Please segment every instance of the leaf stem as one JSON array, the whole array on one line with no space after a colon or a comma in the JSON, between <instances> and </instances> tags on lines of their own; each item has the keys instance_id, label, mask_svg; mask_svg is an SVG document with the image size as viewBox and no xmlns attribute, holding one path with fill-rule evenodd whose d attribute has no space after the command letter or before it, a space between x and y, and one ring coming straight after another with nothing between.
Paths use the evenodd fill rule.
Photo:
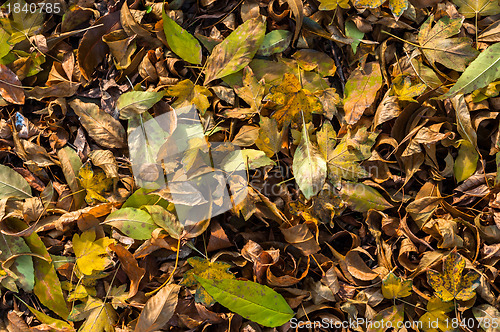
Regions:
<instances>
[{"instance_id":1,"label":"leaf stem","mask_svg":"<svg viewBox=\"0 0 500 332\"><path fill-rule=\"evenodd\" d=\"M153 295L169 283L173 276L177 268L178 264L180 249L180 245L181 237L179 237L178 241L176 258L174 268L173 270L167 279L161 286L154 290L150 292L145 294L148 298L149 297Z\"/></svg>"}]
</instances>

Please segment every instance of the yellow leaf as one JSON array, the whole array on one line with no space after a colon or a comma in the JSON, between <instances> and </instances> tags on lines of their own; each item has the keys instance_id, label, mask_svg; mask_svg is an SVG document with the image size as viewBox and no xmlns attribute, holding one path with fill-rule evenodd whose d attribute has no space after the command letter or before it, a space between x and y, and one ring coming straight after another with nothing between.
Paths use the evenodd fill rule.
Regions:
<instances>
[{"instance_id":1,"label":"yellow leaf","mask_svg":"<svg viewBox=\"0 0 500 332\"><path fill-rule=\"evenodd\" d=\"M188 263L194 268L185 273L184 279L181 284L188 287L197 286L195 297L196 302L200 302L210 306L216 302L203 288L198 282L195 277L196 276L211 280L234 279L234 275L227 270L232 266L223 262L211 262L208 260L203 259L199 257L193 257L188 259Z\"/></svg>"},{"instance_id":2,"label":"yellow leaf","mask_svg":"<svg viewBox=\"0 0 500 332\"><path fill-rule=\"evenodd\" d=\"M342 8L346 9L350 7L349 2L349 0L320 0L320 4L319 9L322 10L334 10L339 6Z\"/></svg>"},{"instance_id":3,"label":"yellow leaf","mask_svg":"<svg viewBox=\"0 0 500 332\"><path fill-rule=\"evenodd\" d=\"M176 101L171 105L175 108L179 108L193 105L194 104L199 111L203 115L208 107L211 105L207 98L212 96L212 93L206 88L202 86L195 85L191 80L187 79L178 83L174 86L170 87L166 90L166 96L177 97Z\"/></svg>"},{"instance_id":4,"label":"yellow leaf","mask_svg":"<svg viewBox=\"0 0 500 332\"><path fill-rule=\"evenodd\" d=\"M257 81L251 68L247 66L243 70L243 87L235 87L235 91L237 95L241 98L249 105L252 110L257 111L260 109L265 88L262 79L261 81Z\"/></svg>"},{"instance_id":5,"label":"yellow leaf","mask_svg":"<svg viewBox=\"0 0 500 332\"><path fill-rule=\"evenodd\" d=\"M388 299L394 299L399 298L406 297L411 295L412 287L412 280L403 280L395 275L392 271L383 279L382 286L381 288L383 296Z\"/></svg>"},{"instance_id":6,"label":"yellow leaf","mask_svg":"<svg viewBox=\"0 0 500 332\"><path fill-rule=\"evenodd\" d=\"M466 301L474 297L475 293L475 289L479 286L479 281L480 275L475 271L469 271L464 277L462 274L466 264L465 260L461 255L454 251L445 258L443 266L443 274L429 269L427 273L428 282L436 292L436 294L442 301L447 302L455 299L463 301Z\"/></svg>"},{"instance_id":7,"label":"yellow leaf","mask_svg":"<svg viewBox=\"0 0 500 332\"><path fill-rule=\"evenodd\" d=\"M446 314L454 309L454 302L445 302L441 301L438 297L435 297L430 299L427 305L427 312L420 317L420 321L422 325L422 330L426 332L451 331L452 329L451 324L449 324L449 318Z\"/></svg>"},{"instance_id":8,"label":"yellow leaf","mask_svg":"<svg viewBox=\"0 0 500 332\"><path fill-rule=\"evenodd\" d=\"M89 297L84 308L84 312L88 314L87 318L83 325L80 327L79 332L115 332L114 325L118 317L116 313L111 304L102 302L101 300L95 298Z\"/></svg>"},{"instance_id":9,"label":"yellow leaf","mask_svg":"<svg viewBox=\"0 0 500 332\"><path fill-rule=\"evenodd\" d=\"M112 179L106 177L106 175L103 171L99 170L95 172L92 169L90 163L86 163L80 168L78 176L79 181L81 186L85 189L87 193L85 199L88 204L93 204L95 200L103 202L107 202L107 199L102 196L102 193L110 188L112 184Z\"/></svg>"},{"instance_id":10,"label":"yellow leaf","mask_svg":"<svg viewBox=\"0 0 500 332\"><path fill-rule=\"evenodd\" d=\"M312 113L322 113L322 106L318 98L307 89L303 89L298 79L294 74L286 73L284 78L281 84L271 89L270 94L266 96L265 100L273 102L277 108L272 117L276 119L280 127L287 125L291 122L302 123L301 114L303 114L305 123L309 123L312 118Z\"/></svg>"},{"instance_id":11,"label":"yellow leaf","mask_svg":"<svg viewBox=\"0 0 500 332\"><path fill-rule=\"evenodd\" d=\"M408 8L409 2L408 0L389 0L389 6L395 18L399 19L403 12ZM386 0L355 0L354 3L355 7L368 8L376 8L381 6Z\"/></svg>"},{"instance_id":12,"label":"yellow leaf","mask_svg":"<svg viewBox=\"0 0 500 332\"><path fill-rule=\"evenodd\" d=\"M94 271L103 271L111 261L106 249L110 244L115 242L114 240L106 237L99 239L95 241L96 235L94 230L84 232L81 236L75 234L73 238L73 247L76 257L76 264L80 272L86 275L92 275Z\"/></svg>"},{"instance_id":13,"label":"yellow leaf","mask_svg":"<svg viewBox=\"0 0 500 332\"><path fill-rule=\"evenodd\" d=\"M413 85L409 76L398 75L393 81L393 85L392 88L393 94L398 96L398 100L405 101L418 102L412 98L422 95L426 89L426 85L422 83L414 84Z\"/></svg>"}]
</instances>

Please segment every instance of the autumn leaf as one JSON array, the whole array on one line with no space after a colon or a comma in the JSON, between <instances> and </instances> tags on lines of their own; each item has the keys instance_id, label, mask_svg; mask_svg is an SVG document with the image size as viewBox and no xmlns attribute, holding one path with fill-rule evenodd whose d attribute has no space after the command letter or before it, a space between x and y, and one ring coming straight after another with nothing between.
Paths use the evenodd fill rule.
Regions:
<instances>
[{"instance_id":1,"label":"autumn leaf","mask_svg":"<svg viewBox=\"0 0 500 332\"><path fill-rule=\"evenodd\" d=\"M392 91L397 96L399 100L403 101L418 102L413 98L419 96L423 94L426 89L426 85L422 83L412 84L410 77L406 76L400 75L393 80Z\"/></svg>"},{"instance_id":2,"label":"autumn leaf","mask_svg":"<svg viewBox=\"0 0 500 332\"><path fill-rule=\"evenodd\" d=\"M197 286L195 297L195 300L210 306L215 303L215 301L198 282L195 277L196 276L208 279L218 280L225 279L233 279L235 278L233 274L229 272L230 265L224 262L213 262L197 257L188 258L188 262L193 268L185 273L184 278L181 284L187 287Z\"/></svg>"},{"instance_id":3,"label":"autumn leaf","mask_svg":"<svg viewBox=\"0 0 500 332\"><path fill-rule=\"evenodd\" d=\"M317 97L312 94L309 90L303 89L298 79L294 74L286 73L282 83L271 89L269 94L264 99L270 101L276 105L276 110L271 116L276 119L280 128L286 126L292 122L297 123L302 123L302 115L307 123L310 121L313 113L322 113L322 107Z\"/></svg>"},{"instance_id":4,"label":"autumn leaf","mask_svg":"<svg viewBox=\"0 0 500 332\"><path fill-rule=\"evenodd\" d=\"M85 321L78 331L83 332L115 332L114 326L118 317L116 313L111 304L102 302L100 299L89 297L85 304L83 311L87 317Z\"/></svg>"},{"instance_id":5,"label":"autumn leaf","mask_svg":"<svg viewBox=\"0 0 500 332\"><path fill-rule=\"evenodd\" d=\"M453 302L443 302L439 297L432 297L427 304L427 312L422 315L419 320L422 324L422 330L426 332L451 331L453 330L449 323L450 318L445 314L452 311L455 307Z\"/></svg>"},{"instance_id":6,"label":"autumn leaf","mask_svg":"<svg viewBox=\"0 0 500 332\"><path fill-rule=\"evenodd\" d=\"M478 55L478 51L471 47L469 38L463 37L449 38L452 36L458 34L462 25L463 18L451 18L447 16L442 17L433 27L434 15L431 15L421 26L418 36L418 40L423 53L432 65L437 62L451 69L459 71L464 71L467 64L473 60Z\"/></svg>"},{"instance_id":7,"label":"autumn leaf","mask_svg":"<svg viewBox=\"0 0 500 332\"><path fill-rule=\"evenodd\" d=\"M91 230L92 231L85 231L81 236L76 233L73 237L73 246L76 258L76 265L81 273L88 276L92 275L94 271L98 272L104 270L109 264L111 260L107 251L107 247L115 241L106 237L96 240L96 236L95 231Z\"/></svg>"},{"instance_id":8,"label":"autumn leaf","mask_svg":"<svg viewBox=\"0 0 500 332\"><path fill-rule=\"evenodd\" d=\"M8 102L14 104L18 104L22 105L25 101L25 96L23 88L21 82L15 73L14 73L5 65L0 63L0 96Z\"/></svg>"},{"instance_id":9,"label":"autumn leaf","mask_svg":"<svg viewBox=\"0 0 500 332\"><path fill-rule=\"evenodd\" d=\"M356 68L351 74L346 84L344 94L344 103L345 121L349 124L354 124L359 121L366 109L372 106L372 105L375 100L377 93L382 86L382 75L379 63L378 62L369 62L360 67Z\"/></svg>"},{"instance_id":10,"label":"autumn leaf","mask_svg":"<svg viewBox=\"0 0 500 332\"><path fill-rule=\"evenodd\" d=\"M497 1L483 0L453 0L453 3L459 6L459 13L463 15L464 17L469 18L481 16L495 15L500 13L500 7Z\"/></svg>"},{"instance_id":11,"label":"autumn leaf","mask_svg":"<svg viewBox=\"0 0 500 332\"><path fill-rule=\"evenodd\" d=\"M322 10L335 10L337 7L338 6L342 8L346 9L350 7L349 2L348 0L321 0L320 3L319 9Z\"/></svg>"},{"instance_id":12,"label":"autumn leaf","mask_svg":"<svg viewBox=\"0 0 500 332\"><path fill-rule=\"evenodd\" d=\"M93 204L95 200L102 202L107 202L107 199L102 196L105 191L109 190L112 184L112 179L106 177L106 174L102 170L98 170L94 171L89 163L85 163L80 169L78 175L78 180L80 184L86 191L86 195L85 199L88 204Z\"/></svg>"},{"instance_id":13,"label":"autumn leaf","mask_svg":"<svg viewBox=\"0 0 500 332\"><path fill-rule=\"evenodd\" d=\"M218 78L221 78L236 72L242 69L249 64L251 60L259 48L265 36L265 26L260 17L258 17L247 21L234 30L226 39L219 44L215 46L210 56L207 60L206 64L204 85Z\"/></svg>"},{"instance_id":14,"label":"autumn leaf","mask_svg":"<svg viewBox=\"0 0 500 332\"><path fill-rule=\"evenodd\" d=\"M200 64L202 57L202 50L198 41L188 32L179 25L166 14L164 6L162 6L162 11L163 27L168 44L172 51L184 60L193 64Z\"/></svg>"},{"instance_id":15,"label":"autumn leaf","mask_svg":"<svg viewBox=\"0 0 500 332\"><path fill-rule=\"evenodd\" d=\"M315 144L310 139L307 128L304 121L303 123L302 138L299 145L296 150L294 155L292 167L295 179L301 191L307 200L316 195L321 190L326 179L327 173L326 161Z\"/></svg>"},{"instance_id":16,"label":"autumn leaf","mask_svg":"<svg viewBox=\"0 0 500 332\"><path fill-rule=\"evenodd\" d=\"M212 96L212 93L206 88L202 86L195 85L191 80L187 79L178 83L174 86L168 88L165 92L166 96L177 97L177 98L172 105L175 108L187 107L194 104L200 112L202 116L210 105L208 98Z\"/></svg>"},{"instance_id":17,"label":"autumn leaf","mask_svg":"<svg viewBox=\"0 0 500 332\"><path fill-rule=\"evenodd\" d=\"M432 287L437 295L442 301L447 302L456 299L456 300L467 301L475 296L475 290L479 285L479 280L480 276L476 271L472 270L463 276L461 276L466 264L466 260L454 250L445 258L443 265L443 274L430 269L427 273L428 282Z\"/></svg>"},{"instance_id":18,"label":"autumn leaf","mask_svg":"<svg viewBox=\"0 0 500 332\"><path fill-rule=\"evenodd\" d=\"M234 88L236 94L246 102L250 106L251 110L256 111L260 110L261 105L264 94L265 89L262 79L260 82L256 79L252 70L250 67L245 67L243 70L243 86Z\"/></svg>"},{"instance_id":19,"label":"autumn leaf","mask_svg":"<svg viewBox=\"0 0 500 332\"><path fill-rule=\"evenodd\" d=\"M367 332L381 332L386 331L388 322L394 327L401 326L403 322L404 318L404 307L401 303L401 305L395 305L381 311L376 314L371 321L371 323L368 327Z\"/></svg>"},{"instance_id":20,"label":"autumn leaf","mask_svg":"<svg viewBox=\"0 0 500 332\"><path fill-rule=\"evenodd\" d=\"M400 298L410 296L412 291L412 280L403 280L402 278L398 277L391 271L382 281L382 288L381 286L382 293L385 298L392 299Z\"/></svg>"},{"instance_id":21,"label":"autumn leaf","mask_svg":"<svg viewBox=\"0 0 500 332\"><path fill-rule=\"evenodd\" d=\"M403 13L409 6L409 0L389 0L389 6L395 18L399 19ZM376 8L381 6L386 0L354 0L354 7L359 7Z\"/></svg>"}]
</instances>

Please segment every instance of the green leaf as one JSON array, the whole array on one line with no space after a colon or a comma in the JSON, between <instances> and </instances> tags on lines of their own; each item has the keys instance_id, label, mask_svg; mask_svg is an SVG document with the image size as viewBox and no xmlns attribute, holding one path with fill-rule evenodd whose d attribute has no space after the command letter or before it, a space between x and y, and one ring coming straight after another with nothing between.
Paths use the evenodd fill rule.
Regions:
<instances>
[{"instance_id":1,"label":"green leaf","mask_svg":"<svg viewBox=\"0 0 500 332\"><path fill-rule=\"evenodd\" d=\"M195 275L196 279L213 298L222 305L245 318L267 327L275 327L283 325L291 319L295 314L283 297L272 289L263 285L249 281L241 281L234 279L224 279L220 280L210 279L205 279Z\"/></svg>"},{"instance_id":2,"label":"green leaf","mask_svg":"<svg viewBox=\"0 0 500 332\"><path fill-rule=\"evenodd\" d=\"M61 317L61 318L66 319L69 315L69 311L62 291L61 284L58 277L50 255L37 233L33 233L28 236L24 236L26 243L30 248L31 252L40 256L43 256L44 259L33 257L33 262L35 273L35 280L34 293L39 299L41 303ZM16 225L17 230L23 230L27 228L27 225L19 221Z\"/></svg>"},{"instance_id":3,"label":"green leaf","mask_svg":"<svg viewBox=\"0 0 500 332\"><path fill-rule=\"evenodd\" d=\"M65 147L57 151L57 155L59 159L63 173L67 183L71 190L73 195L75 209L79 209L83 205L84 201L86 195L85 192L77 180L78 173L82 166L81 160L77 153L69 146L65 146Z\"/></svg>"},{"instance_id":4,"label":"green leaf","mask_svg":"<svg viewBox=\"0 0 500 332\"><path fill-rule=\"evenodd\" d=\"M221 169L227 172L231 173L237 171L245 171L246 168L251 169L256 169L260 167L271 165L275 165L275 162L265 155L264 151L252 149L246 149L244 150L238 150L231 152L222 160L220 165Z\"/></svg>"},{"instance_id":5,"label":"green leaf","mask_svg":"<svg viewBox=\"0 0 500 332\"><path fill-rule=\"evenodd\" d=\"M151 233L156 227L154 222L150 215L145 211L130 207L125 208L112 212L106 219L104 223L117 228L126 235L134 239L141 240L146 240L151 238Z\"/></svg>"},{"instance_id":6,"label":"green leaf","mask_svg":"<svg viewBox=\"0 0 500 332\"><path fill-rule=\"evenodd\" d=\"M44 11L37 7L37 10L33 12L30 10L11 10L11 18L5 17L0 19L0 22L5 30L11 35L9 41L12 46L24 40L28 37L34 36L41 29L44 22ZM26 8L23 6L30 6L23 0L7 0L1 7L2 9L7 10L7 5L10 5L10 8L14 8L14 4L19 4L20 8Z\"/></svg>"},{"instance_id":7,"label":"green leaf","mask_svg":"<svg viewBox=\"0 0 500 332\"><path fill-rule=\"evenodd\" d=\"M51 317L40 311L39 311L32 307L22 300L18 298L36 317L38 320L44 324L46 324L51 327L54 331L64 331L66 332L75 331L75 330L72 325L64 321Z\"/></svg>"},{"instance_id":8,"label":"green leaf","mask_svg":"<svg viewBox=\"0 0 500 332\"><path fill-rule=\"evenodd\" d=\"M185 61L194 64L200 64L202 59L202 49L197 39L179 25L166 14L163 6L162 11L163 27L168 45L172 51Z\"/></svg>"},{"instance_id":9,"label":"green leaf","mask_svg":"<svg viewBox=\"0 0 500 332\"><path fill-rule=\"evenodd\" d=\"M352 210L360 212L366 212L371 209L379 210L383 210L394 207L389 203L388 203L378 191L371 187L362 183L342 182L342 188L340 192L341 197L347 204Z\"/></svg>"},{"instance_id":10,"label":"green leaf","mask_svg":"<svg viewBox=\"0 0 500 332\"><path fill-rule=\"evenodd\" d=\"M469 141L465 140L460 140L461 142L458 155L455 161L454 166L454 173L457 183L463 181L470 177L475 172L477 167L477 163L479 159L479 155L474 147Z\"/></svg>"},{"instance_id":11,"label":"green leaf","mask_svg":"<svg viewBox=\"0 0 500 332\"><path fill-rule=\"evenodd\" d=\"M353 51L354 54L356 54L357 48L359 45L364 36L364 33L359 30L354 22L349 20L345 23L345 27L346 37L354 39L353 40L352 44L351 42L351 47Z\"/></svg>"},{"instance_id":12,"label":"green leaf","mask_svg":"<svg viewBox=\"0 0 500 332\"><path fill-rule=\"evenodd\" d=\"M147 91L131 91L123 94L118 98L116 106L120 113L120 119L129 119L134 116L142 113L148 110L155 104L163 98L164 94L163 92Z\"/></svg>"},{"instance_id":13,"label":"green leaf","mask_svg":"<svg viewBox=\"0 0 500 332\"><path fill-rule=\"evenodd\" d=\"M259 48L265 36L265 25L260 17L247 21L234 30L226 39L219 44L215 46L209 58L207 59L205 73L205 85L214 80L236 72L248 65Z\"/></svg>"},{"instance_id":14,"label":"green leaf","mask_svg":"<svg viewBox=\"0 0 500 332\"><path fill-rule=\"evenodd\" d=\"M466 94L486 86L490 83L500 78L500 43L495 43L482 52L475 60L471 62L457 81L453 86L446 94L442 95L439 99L443 99L448 98L456 94Z\"/></svg>"},{"instance_id":15,"label":"green leaf","mask_svg":"<svg viewBox=\"0 0 500 332\"><path fill-rule=\"evenodd\" d=\"M214 298L200 285L195 276L212 280L233 279L236 277L228 270L232 266L225 262L214 262L198 257L192 257L188 259L188 263L194 268L189 270L184 274L184 278L180 284L188 287L197 286L195 297L196 302L200 303L200 302L210 306L214 304L215 302Z\"/></svg>"},{"instance_id":16,"label":"green leaf","mask_svg":"<svg viewBox=\"0 0 500 332\"><path fill-rule=\"evenodd\" d=\"M276 53L280 53L287 49L292 39L292 33L287 30L273 30L265 35L264 39L257 53L259 55L265 56L269 56Z\"/></svg>"},{"instance_id":17,"label":"green leaf","mask_svg":"<svg viewBox=\"0 0 500 332\"><path fill-rule=\"evenodd\" d=\"M318 193L322 188L327 176L327 166L326 161L316 146L310 140L305 123L303 123L302 139L294 154L292 168L295 179L300 189L306 198L309 199Z\"/></svg>"},{"instance_id":18,"label":"green leaf","mask_svg":"<svg viewBox=\"0 0 500 332\"><path fill-rule=\"evenodd\" d=\"M158 205L167 208L169 204L168 202L159 196L151 193L152 189L139 188L130 196L128 198L122 206L121 208L129 207L136 208L140 208L145 205Z\"/></svg>"},{"instance_id":19,"label":"green leaf","mask_svg":"<svg viewBox=\"0 0 500 332\"><path fill-rule=\"evenodd\" d=\"M7 198L18 198L23 199L32 197L31 189L27 181L18 173L9 167L8 166L0 165L0 199Z\"/></svg>"},{"instance_id":20,"label":"green leaf","mask_svg":"<svg viewBox=\"0 0 500 332\"><path fill-rule=\"evenodd\" d=\"M8 268L15 274L14 278L17 284L26 291L31 292L33 289L35 282L34 270L32 257L28 255L21 255L31 252L25 241L22 237L8 235L6 234L0 233L0 261L4 262L15 257L13 263Z\"/></svg>"}]
</instances>

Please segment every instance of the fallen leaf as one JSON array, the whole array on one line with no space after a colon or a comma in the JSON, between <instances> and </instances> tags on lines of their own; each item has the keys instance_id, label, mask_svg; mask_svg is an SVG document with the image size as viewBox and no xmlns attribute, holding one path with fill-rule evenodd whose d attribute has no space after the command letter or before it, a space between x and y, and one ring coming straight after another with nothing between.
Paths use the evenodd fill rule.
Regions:
<instances>
[{"instance_id":1,"label":"fallen leaf","mask_svg":"<svg viewBox=\"0 0 500 332\"><path fill-rule=\"evenodd\" d=\"M78 180L82 188L86 189L86 195L85 199L88 204L93 204L95 200L102 202L107 202L107 199L102 196L103 192L109 190L112 184L112 180L106 177L106 174L100 170L94 171L89 163L85 163L80 169L78 175Z\"/></svg>"},{"instance_id":2,"label":"fallen leaf","mask_svg":"<svg viewBox=\"0 0 500 332\"><path fill-rule=\"evenodd\" d=\"M162 8L163 27L168 45L172 51L182 59L193 64L200 64L202 59L202 51L199 42L188 32L179 25L166 14L164 8Z\"/></svg>"},{"instance_id":3,"label":"fallen leaf","mask_svg":"<svg viewBox=\"0 0 500 332\"><path fill-rule=\"evenodd\" d=\"M265 36L265 26L260 17L246 21L235 30L225 39L219 44L215 46L210 56L207 60L206 64L204 85L218 78L221 78L236 72L248 65L259 48Z\"/></svg>"},{"instance_id":4,"label":"fallen leaf","mask_svg":"<svg viewBox=\"0 0 500 332\"><path fill-rule=\"evenodd\" d=\"M76 233L73 237L73 246L76 258L76 265L81 273L85 275L92 275L96 271L102 271L110 264L111 260L107 251L108 245L115 243L112 239L105 237L96 240L96 236L95 231L91 230L92 231L85 231L81 236Z\"/></svg>"},{"instance_id":5,"label":"fallen leaf","mask_svg":"<svg viewBox=\"0 0 500 332\"><path fill-rule=\"evenodd\" d=\"M178 295L181 288L179 285L173 284L169 284L164 287L155 295L147 301L139 317L134 331L139 332L148 332L156 331L164 327L174 314L178 301Z\"/></svg>"},{"instance_id":6,"label":"fallen leaf","mask_svg":"<svg viewBox=\"0 0 500 332\"><path fill-rule=\"evenodd\" d=\"M19 79L8 67L0 63L0 96L10 103L15 104L19 104L21 105L25 103L25 96L21 81Z\"/></svg>"},{"instance_id":7,"label":"fallen leaf","mask_svg":"<svg viewBox=\"0 0 500 332\"><path fill-rule=\"evenodd\" d=\"M427 271L428 282L433 288L436 294L442 301L447 302L456 299L456 300L465 301L469 300L475 296L475 290L479 285L479 279L480 275L474 270L469 271L466 275L461 276L466 264L466 260L454 250L445 258L443 265L443 274L432 270Z\"/></svg>"}]
</instances>

